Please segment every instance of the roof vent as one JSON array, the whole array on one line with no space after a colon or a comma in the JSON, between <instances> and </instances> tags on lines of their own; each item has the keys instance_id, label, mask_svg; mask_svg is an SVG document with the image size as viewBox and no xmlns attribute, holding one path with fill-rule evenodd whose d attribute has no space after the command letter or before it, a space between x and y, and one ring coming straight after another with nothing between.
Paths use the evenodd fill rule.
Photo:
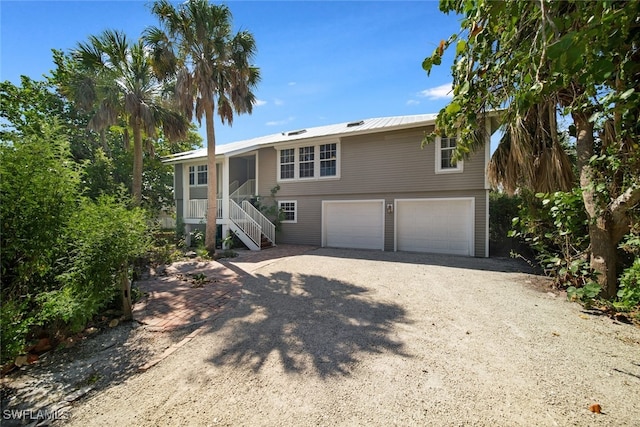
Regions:
<instances>
[{"instance_id":1,"label":"roof vent","mask_svg":"<svg viewBox=\"0 0 640 427\"><path fill-rule=\"evenodd\" d=\"M307 131L306 129L302 129L300 130L292 131L287 134L287 136L293 136L302 134L306 132Z\"/></svg>"},{"instance_id":2,"label":"roof vent","mask_svg":"<svg viewBox=\"0 0 640 427\"><path fill-rule=\"evenodd\" d=\"M348 123L347 126L348 127L352 127L359 126L364 124L364 121L360 120L362 121L352 122Z\"/></svg>"}]
</instances>

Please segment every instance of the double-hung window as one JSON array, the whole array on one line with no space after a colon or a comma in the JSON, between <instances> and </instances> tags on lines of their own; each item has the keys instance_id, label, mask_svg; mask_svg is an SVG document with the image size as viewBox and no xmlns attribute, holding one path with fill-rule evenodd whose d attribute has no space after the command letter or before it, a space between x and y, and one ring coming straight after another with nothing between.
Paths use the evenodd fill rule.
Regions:
<instances>
[{"instance_id":1,"label":"double-hung window","mask_svg":"<svg viewBox=\"0 0 640 427\"><path fill-rule=\"evenodd\" d=\"M284 148L278 149L278 181L316 180L321 179L331 179L339 178L340 171L339 158L339 143L329 143L309 145L299 145L292 148Z\"/></svg>"},{"instance_id":2,"label":"double-hung window","mask_svg":"<svg viewBox=\"0 0 640 427\"><path fill-rule=\"evenodd\" d=\"M436 137L436 173L463 172L463 160L454 161L453 155L456 148L457 141L457 137Z\"/></svg>"},{"instance_id":3,"label":"double-hung window","mask_svg":"<svg viewBox=\"0 0 640 427\"><path fill-rule=\"evenodd\" d=\"M323 144L319 146L320 152L320 177L336 176L337 170L336 166L337 162L337 143L331 143L329 144Z\"/></svg>"},{"instance_id":4,"label":"double-hung window","mask_svg":"<svg viewBox=\"0 0 640 427\"><path fill-rule=\"evenodd\" d=\"M189 186L203 186L207 185L207 165L189 166Z\"/></svg>"},{"instance_id":5,"label":"double-hung window","mask_svg":"<svg viewBox=\"0 0 640 427\"><path fill-rule=\"evenodd\" d=\"M315 146L309 146L305 147L299 147L299 178L314 178L314 168Z\"/></svg>"},{"instance_id":6,"label":"double-hung window","mask_svg":"<svg viewBox=\"0 0 640 427\"><path fill-rule=\"evenodd\" d=\"M281 222L286 223L297 223L297 205L296 201L279 201L278 204L279 209L282 215L282 219Z\"/></svg>"},{"instance_id":7,"label":"double-hung window","mask_svg":"<svg viewBox=\"0 0 640 427\"><path fill-rule=\"evenodd\" d=\"M295 179L295 149L284 149L280 151L280 179Z\"/></svg>"}]
</instances>

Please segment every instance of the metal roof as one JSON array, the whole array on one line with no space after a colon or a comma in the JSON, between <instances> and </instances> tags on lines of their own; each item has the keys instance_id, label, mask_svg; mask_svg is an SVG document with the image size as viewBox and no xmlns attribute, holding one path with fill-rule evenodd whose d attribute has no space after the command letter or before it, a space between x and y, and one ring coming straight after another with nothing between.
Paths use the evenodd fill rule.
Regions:
<instances>
[{"instance_id":1,"label":"metal roof","mask_svg":"<svg viewBox=\"0 0 640 427\"><path fill-rule=\"evenodd\" d=\"M216 146L216 156L229 156L238 155L261 147L325 137L337 137L349 135L372 133L379 130L393 130L434 124L437 114L423 114L417 115L373 118L303 129L299 129L241 141ZM176 154L164 160L166 163L173 164L207 157L207 147L200 149Z\"/></svg>"}]
</instances>

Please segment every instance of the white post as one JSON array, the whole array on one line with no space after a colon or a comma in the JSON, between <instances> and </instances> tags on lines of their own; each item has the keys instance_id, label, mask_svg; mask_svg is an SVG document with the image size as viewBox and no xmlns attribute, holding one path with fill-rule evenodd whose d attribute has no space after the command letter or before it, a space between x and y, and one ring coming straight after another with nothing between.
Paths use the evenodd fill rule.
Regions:
<instances>
[{"instance_id":1,"label":"white post","mask_svg":"<svg viewBox=\"0 0 640 427\"><path fill-rule=\"evenodd\" d=\"M222 219L227 220L229 219L229 171L229 157L225 156L222 163ZM227 236L225 235L223 238Z\"/></svg>"},{"instance_id":2,"label":"white post","mask_svg":"<svg viewBox=\"0 0 640 427\"><path fill-rule=\"evenodd\" d=\"M183 220L188 217L189 211L190 190L189 181L189 164L183 164L182 170L183 178L182 183L183 181Z\"/></svg>"}]
</instances>

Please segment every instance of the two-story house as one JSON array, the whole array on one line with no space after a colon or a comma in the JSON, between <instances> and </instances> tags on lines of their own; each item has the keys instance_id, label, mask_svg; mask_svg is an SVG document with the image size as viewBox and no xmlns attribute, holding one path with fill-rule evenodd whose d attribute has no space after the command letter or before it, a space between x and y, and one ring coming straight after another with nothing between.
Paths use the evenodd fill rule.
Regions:
<instances>
[{"instance_id":1,"label":"two-story house","mask_svg":"<svg viewBox=\"0 0 640 427\"><path fill-rule=\"evenodd\" d=\"M250 249L257 250L267 242L314 245L329 247L438 253L482 257L489 256L488 218L489 189L486 173L490 147L489 137L496 129L496 120L487 119L485 150L479 150L468 159L456 163L450 158L457 141L455 135L441 138L422 148L424 134L434 130L435 114L378 118L290 131L216 147L218 193L216 221L225 236L232 229ZM188 230L204 223L207 204L207 154L205 148L176 155L166 161L175 167L175 197L178 217ZM276 186L275 202L281 211L282 225L276 237L275 227L248 201L258 196L269 196Z\"/></svg>"}]
</instances>

